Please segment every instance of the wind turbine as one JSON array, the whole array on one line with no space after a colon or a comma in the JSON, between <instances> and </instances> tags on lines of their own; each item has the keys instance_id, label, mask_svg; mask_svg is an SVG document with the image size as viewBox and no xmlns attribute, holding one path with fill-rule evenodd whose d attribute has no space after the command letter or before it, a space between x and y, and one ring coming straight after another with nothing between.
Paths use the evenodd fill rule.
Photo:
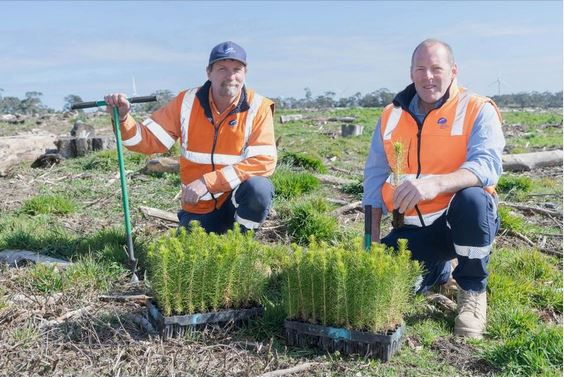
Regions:
<instances>
[{"instance_id":1,"label":"wind turbine","mask_svg":"<svg viewBox=\"0 0 564 377\"><path fill-rule=\"evenodd\" d=\"M489 84L488 86L493 86L491 85L497 84L497 88L498 96L502 95L501 94L501 87L502 85L510 89L512 88L508 85L508 84L501 80L499 76L498 76L496 80Z\"/></svg>"}]
</instances>

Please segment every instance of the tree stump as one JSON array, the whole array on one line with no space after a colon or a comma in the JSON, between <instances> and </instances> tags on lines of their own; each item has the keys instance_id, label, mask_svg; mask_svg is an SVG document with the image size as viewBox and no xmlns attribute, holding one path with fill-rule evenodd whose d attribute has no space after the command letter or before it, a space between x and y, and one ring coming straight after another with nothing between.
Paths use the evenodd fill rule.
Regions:
<instances>
[{"instance_id":1,"label":"tree stump","mask_svg":"<svg viewBox=\"0 0 564 377\"><path fill-rule=\"evenodd\" d=\"M341 136L344 137L357 136L362 135L364 127L362 125L350 124L342 124L341 127Z\"/></svg>"}]
</instances>

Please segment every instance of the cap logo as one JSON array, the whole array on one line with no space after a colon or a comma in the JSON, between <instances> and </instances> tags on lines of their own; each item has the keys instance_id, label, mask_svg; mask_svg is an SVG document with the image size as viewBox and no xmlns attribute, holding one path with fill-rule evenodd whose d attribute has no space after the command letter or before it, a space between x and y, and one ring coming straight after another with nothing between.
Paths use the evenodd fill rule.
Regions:
<instances>
[{"instance_id":1,"label":"cap logo","mask_svg":"<svg viewBox=\"0 0 564 377\"><path fill-rule=\"evenodd\" d=\"M224 48L224 53L227 54L232 53L230 52L234 52L234 48L233 47L229 47L225 49Z\"/></svg>"}]
</instances>

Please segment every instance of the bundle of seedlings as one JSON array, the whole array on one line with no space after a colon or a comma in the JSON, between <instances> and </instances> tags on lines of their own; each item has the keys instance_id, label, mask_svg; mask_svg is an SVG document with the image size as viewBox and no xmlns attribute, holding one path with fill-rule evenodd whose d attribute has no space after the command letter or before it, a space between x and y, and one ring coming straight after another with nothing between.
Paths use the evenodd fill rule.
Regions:
<instances>
[{"instance_id":1,"label":"bundle of seedlings","mask_svg":"<svg viewBox=\"0 0 564 377\"><path fill-rule=\"evenodd\" d=\"M341 244L333 246L313 240L307 249L295 246L284 278L283 297L287 313L286 330L287 341L292 345L319 347L327 351L339 351L345 354L358 353L387 360L399 347L403 330L403 315L408 312L412 304L415 282L421 271L417 262L411 260L406 241L400 239L397 252L378 244L373 244L369 252L365 251L360 240L351 244Z\"/></svg>"},{"instance_id":2,"label":"bundle of seedlings","mask_svg":"<svg viewBox=\"0 0 564 377\"><path fill-rule=\"evenodd\" d=\"M194 221L188 233L183 227L177 231L172 230L165 236L150 245L148 255L148 275L156 306L150 304L150 316L164 336L182 335L187 328L194 328L205 324L236 322L262 314L261 300L264 296L270 272L267 259L269 252L264 252L266 247L254 239L252 232L242 233L237 226L224 235L208 234Z\"/></svg>"}]
</instances>

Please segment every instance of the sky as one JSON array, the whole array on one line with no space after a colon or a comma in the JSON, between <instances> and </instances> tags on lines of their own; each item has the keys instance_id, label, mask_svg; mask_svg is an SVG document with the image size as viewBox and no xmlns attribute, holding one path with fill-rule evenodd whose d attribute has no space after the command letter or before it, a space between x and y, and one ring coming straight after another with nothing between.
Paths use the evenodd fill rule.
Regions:
<instances>
[{"instance_id":1,"label":"sky","mask_svg":"<svg viewBox=\"0 0 564 377\"><path fill-rule=\"evenodd\" d=\"M528 91L561 91L563 86L563 1L508 1L229 1L198 2L194 1L44 1L0 1L0 95L23 98L26 92L39 91L44 104L57 110L63 109L65 95L76 94L86 101L101 100L106 93L122 92L132 96L134 80L137 95L148 95L157 90L167 89L175 93L188 88L199 86L206 80L205 70L212 47L223 41L232 40L246 48L248 64L247 85L268 97L304 97L306 87L310 88L314 97L332 90L338 98L360 93L365 94L385 87L395 93L409 84L409 68L412 51L418 43L427 38L442 39L452 46L458 67L459 84L483 95L507 94Z\"/></svg>"}]
</instances>

